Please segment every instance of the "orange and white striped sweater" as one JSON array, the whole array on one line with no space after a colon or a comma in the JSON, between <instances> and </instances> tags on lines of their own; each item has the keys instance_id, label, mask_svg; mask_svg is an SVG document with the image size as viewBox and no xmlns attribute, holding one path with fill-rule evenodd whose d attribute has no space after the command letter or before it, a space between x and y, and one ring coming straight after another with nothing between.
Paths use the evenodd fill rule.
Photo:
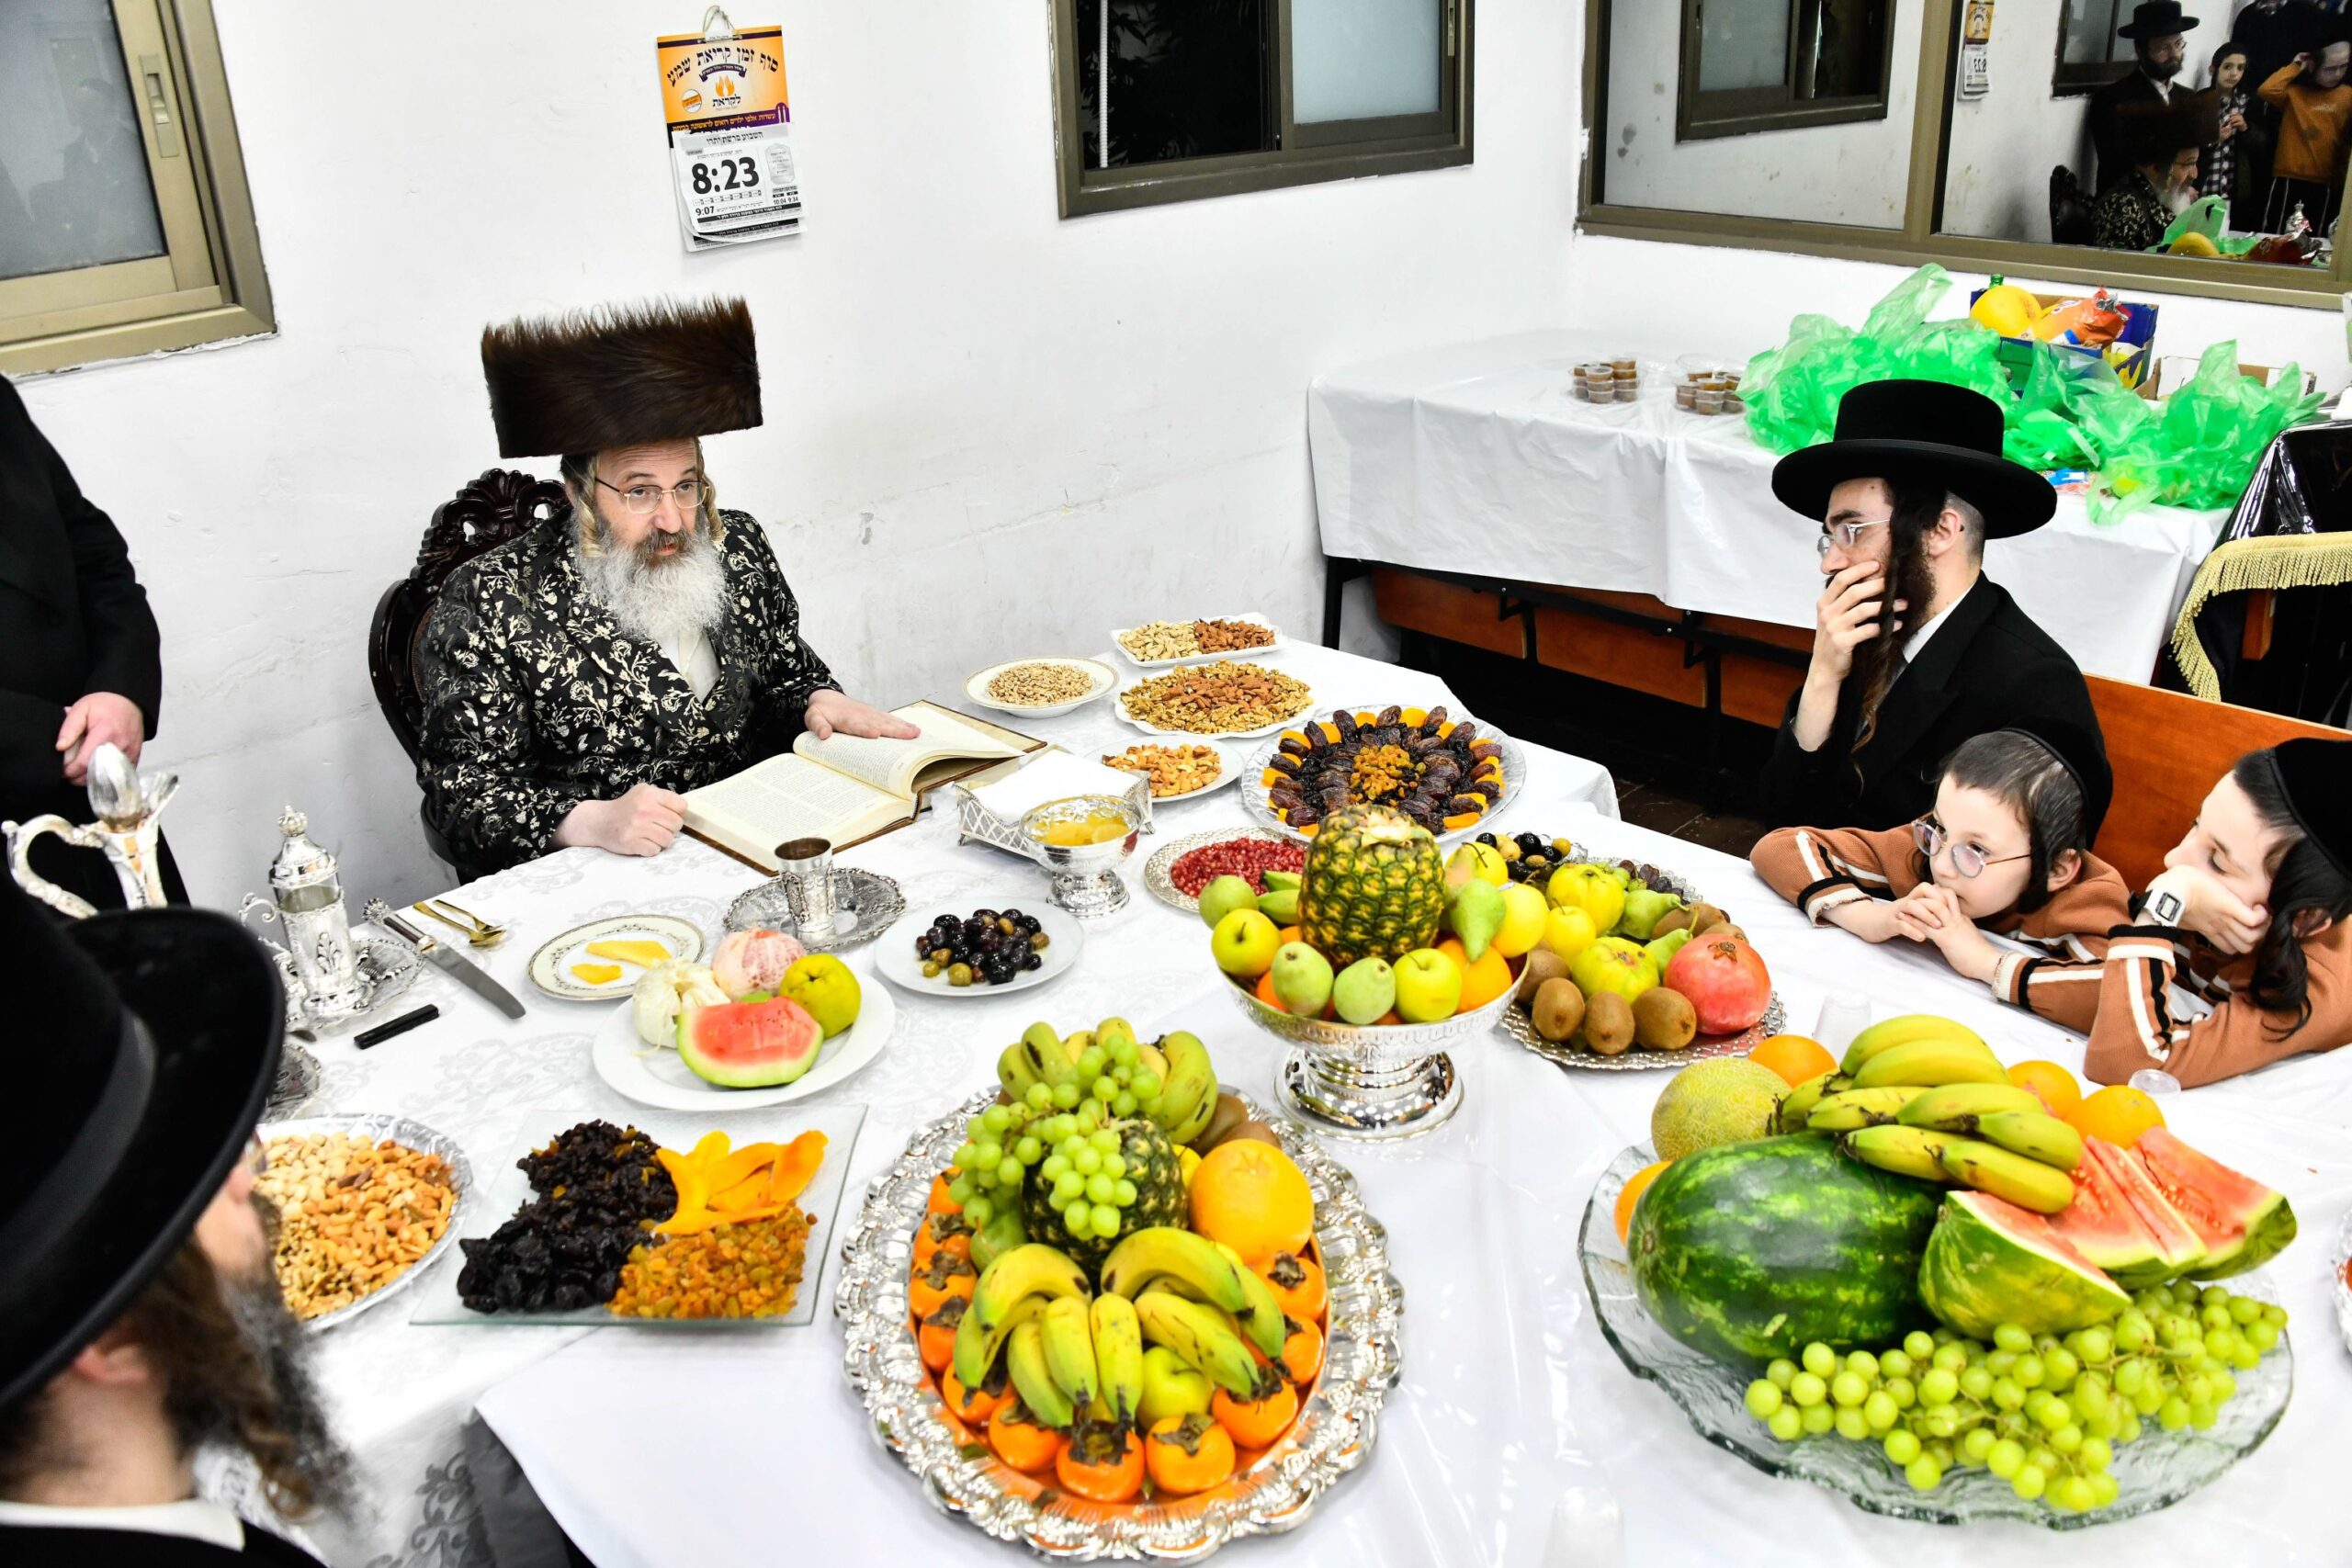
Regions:
<instances>
[{"instance_id":1,"label":"orange and white striped sweater","mask_svg":"<svg viewBox=\"0 0 2352 1568\"><path fill-rule=\"evenodd\" d=\"M2038 953L2004 953L1987 985L1996 997L2078 1032L2089 1032L2099 1008L2109 931L2130 919L2130 890L2118 871L2093 856L2085 855L2081 874L2030 915L2011 914L1979 923L1981 929L2038 949ZM1751 852L1751 863L1762 878L1816 924L1839 905L1869 898L1899 899L1928 879L1908 825L1882 830L1787 828L1767 835Z\"/></svg>"},{"instance_id":2,"label":"orange and white striped sweater","mask_svg":"<svg viewBox=\"0 0 2352 1568\"><path fill-rule=\"evenodd\" d=\"M2227 957L2193 933L2160 925L2129 925L2116 930L2107 952L2097 1021L2086 1053L2085 1074L2100 1084L2122 1084L2140 1068L2160 1068L2187 1088L2226 1079L2299 1054L2330 1050L2352 1042L2352 927L2338 923L2304 943L2310 1018L2300 1029L2287 1030L2292 1016L2261 1009L2241 991L2253 978L2252 956Z\"/></svg>"}]
</instances>

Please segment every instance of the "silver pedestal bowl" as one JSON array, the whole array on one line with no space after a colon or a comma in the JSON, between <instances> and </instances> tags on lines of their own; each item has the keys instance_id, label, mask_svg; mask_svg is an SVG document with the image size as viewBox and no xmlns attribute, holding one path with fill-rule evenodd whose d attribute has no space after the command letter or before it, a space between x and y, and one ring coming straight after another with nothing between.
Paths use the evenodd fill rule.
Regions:
<instances>
[{"instance_id":1,"label":"silver pedestal bowl","mask_svg":"<svg viewBox=\"0 0 2352 1568\"><path fill-rule=\"evenodd\" d=\"M1511 989L1476 1009L1432 1022L1359 1026L1295 1015L1267 1004L1238 982L1231 992L1251 1021L1291 1046L1276 1075L1276 1098L1300 1122L1329 1135L1357 1140L1397 1140L1423 1135L1439 1128L1459 1109L1464 1093L1461 1074L1445 1048L1476 1040L1492 1029L1511 1002Z\"/></svg>"},{"instance_id":2,"label":"silver pedestal bowl","mask_svg":"<svg viewBox=\"0 0 2352 1568\"><path fill-rule=\"evenodd\" d=\"M1104 795L1081 795L1039 805L1021 818L1020 831L1049 874L1054 900L1058 906L1082 919L1104 918L1125 907L1130 897L1117 866L1134 852L1144 823L1143 814L1131 799ZM1097 816L1115 818L1125 826L1122 835L1096 843L1064 845L1046 842L1045 833L1055 825L1078 822Z\"/></svg>"}]
</instances>

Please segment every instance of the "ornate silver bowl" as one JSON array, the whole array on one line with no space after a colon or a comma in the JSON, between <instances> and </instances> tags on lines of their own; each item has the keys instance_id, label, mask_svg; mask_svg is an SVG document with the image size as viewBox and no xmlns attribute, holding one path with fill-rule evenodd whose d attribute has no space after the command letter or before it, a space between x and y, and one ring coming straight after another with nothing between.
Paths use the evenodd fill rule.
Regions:
<instances>
[{"instance_id":1,"label":"ornate silver bowl","mask_svg":"<svg viewBox=\"0 0 2352 1568\"><path fill-rule=\"evenodd\" d=\"M1058 1560L1193 1562L1242 1537L1286 1532L1306 1521L1325 1492L1370 1455L1380 1407L1401 1373L1402 1288L1388 1270L1385 1227L1364 1208L1353 1177L1293 1123L1268 1118L1285 1151L1307 1177L1316 1204L1316 1243L1329 1280L1329 1312L1325 1368L1294 1429L1231 1482L1196 1497L1120 1506L1092 1505L1009 1470L982 1448L962 1442L922 1365L910 1328L907 1291L914 1232L926 1212L932 1181L964 1138L967 1122L996 1100L990 1088L917 1133L899 1160L874 1183L842 1247L843 1266L833 1305L844 1330L844 1374L864 1403L876 1438L922 1481L928 1502L994 1536Z\"/></svg>"},{"instance_id":2,"label":"ornate silver bowl","mask_svg":"<svg viewBox=\"0 0 2352 1568\"><path fill-rule=\"evenodd\" d=\"M1116 868L1133 853L1148 816L1127 798L1104 795L1078 796L1042 804L1023 815L1019 827L1033 853L1048 869L1055 903L1081 919L1101 919L1125 907L1130 896ZM1056 824L1079 821L1095 815L1115 817L1126 826L1122 836L1101 842L1075 846L1046 843L1043 834Z\"/></svg>"},{"instance_id":3,"label":"ornate silver bowl","mask_svg":"<svg viewBox=\"0 0 2352 1568\"><path fill-rule=\"evenodd\" d=\"M1395 1140L1422 1135L1438 1128L1460 1108L1464 1086L1445 1047L1475 1039L1493 1027L1512 1002L1510 990L1479 1008L1432 1022L1362 1026L1298 1016L1267 1005L1247 987L1234 983L1230 991L1252 1022L1291 1045L1277 1074L1276 1095L1284 1108L1320 1132L1355 1140Z\"/></svg>"}]
</instances>

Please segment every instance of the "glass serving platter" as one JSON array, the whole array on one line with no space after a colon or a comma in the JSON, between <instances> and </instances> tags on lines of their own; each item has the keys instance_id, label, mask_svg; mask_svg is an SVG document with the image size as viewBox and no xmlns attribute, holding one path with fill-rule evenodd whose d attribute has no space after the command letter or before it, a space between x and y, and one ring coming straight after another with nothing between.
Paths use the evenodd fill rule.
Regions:
<instances>
[{"instance_id":1,"label":"glass serving platter","mask_svg":"<svg viewBox=\"0 0 2352 1568\"><path fill-rule=\"evenodd\" d=\"M1949 1526L2000 1517L2059 1531L2089 1528L2163 1509L2203 1487L2262 1444L2283 1416L2293 1386L2292 1349L2287 1334L2256 1369L2237 1375L2237 1390L2210 1430L2165 1433L2151 1423L2138 1441L2117 1446L2110 1472L2121 1489L2114 1505L2082 1514L2064 1513L2040 1500L2020 1500L2007 1483L1981 1468L1954 1469L1931 1493L1917 1492L1875 1443L1856 1443L1830 1434L1781 1444L1743 1405L1746 1385L1758 1374L1724 1365L1672 1337L1640 1304L1614 1222L1614 1206L1626 1179L1656 1158L1647 1144L1623 1150L1600 1178L1579 1229L1578 1248L1582 1271L1601 1332L1629 1371L1664 1390L1702 1437L1770 1475L1805 1482L1838 1494L1867 1512ZM2232 1292L2274 1302L2278 1294L2261 1270L2224 1281Z\"/></svg>"}]
</instances>

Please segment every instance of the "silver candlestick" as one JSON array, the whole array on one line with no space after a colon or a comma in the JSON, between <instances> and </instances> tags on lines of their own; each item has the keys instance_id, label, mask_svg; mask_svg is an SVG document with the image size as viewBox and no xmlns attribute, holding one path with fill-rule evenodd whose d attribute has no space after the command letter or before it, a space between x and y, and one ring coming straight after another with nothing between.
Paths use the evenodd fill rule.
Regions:
<instances>
[{"instance_id":1,"label":"silver candlestick","mask_svg":"<svg viewBox=\"0 0 2352 1568\"><path fill-rule=\"evenodd\" d=\"M160 880L160 812L178 787L175 771L161 770L141 774L120 749L108 742L96 748L89 767L87 794L96 822L78 826L55 814L44 814L22 822L0 822L0 834L6 837L11 874L29 894L72 919L86 918L96 912L91 903L40 876L29 865L30 846L41 834L53 834L71 845L101 851L113 864L128 908L160 907L166 902Z\"/></svg>"}]
</instances>

